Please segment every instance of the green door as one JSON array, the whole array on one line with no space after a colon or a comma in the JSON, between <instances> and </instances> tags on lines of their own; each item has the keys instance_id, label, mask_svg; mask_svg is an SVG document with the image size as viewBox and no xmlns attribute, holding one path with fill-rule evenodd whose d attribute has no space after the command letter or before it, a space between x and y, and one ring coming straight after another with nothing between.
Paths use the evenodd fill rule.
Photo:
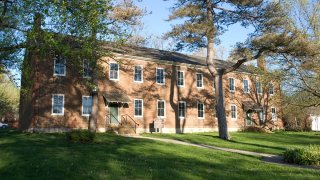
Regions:
<instances>
[{"instance_id":1,"label":"green door","mask_svg":"<svg viewBox=\"0 0 320 180\"><path fill-rule=\"evenodd\" d=\"M111 122L113 124L117 124L119 123L118 112L118 106L116 105L111 105L109 106Z\"/></svg>"}]
</instances>

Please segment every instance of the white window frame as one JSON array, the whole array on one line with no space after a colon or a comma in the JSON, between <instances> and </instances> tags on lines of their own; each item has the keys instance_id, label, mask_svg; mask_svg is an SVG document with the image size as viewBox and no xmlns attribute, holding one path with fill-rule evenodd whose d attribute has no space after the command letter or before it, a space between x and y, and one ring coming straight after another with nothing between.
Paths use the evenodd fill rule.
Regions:
<instances>
[{"instance_id":1,"label":"white window frame","mask_svg":"<svg viewBox=\"0 0 320 180\"><path fill-rule=\"evenodd\" d=\"M274 95L274 87L272 83L269 83L268 94L271 95L271 96ZM270 89L272 89L272 93L270 93ZM270 87L270 85L272 86ZM271 88L271 87L273 87Z\"/></svg>"},{"instance_id":2,"label":"white window frame","mask_svg":"<svg viewBox=\"0 0 320 180\"><path fill-rule=\"evenodd\" d=\"M197 115L198 119L205 119L205 104L200 102L197 102ZM203 117L199 117L199 104L202 104L203 106Z\"/></svg>"},{"instance_id":3,"label":"white window frame","mask_svg":"<svg viewBox=\"0 0 320 180\"><path fill-rule=\"evenodd\" d=\"M256 90L257 94L262 94L262 90L263 92L262 87L262 83L260 81L256 81ZM260 86L260 89L259 87L260 93L258 90L258 82Z\"/></svg>"},{"instance_id":4,"label":"white window frame","mask_svg":"<svg viewBox=\"0 0 320 180\"><path fill-rule=\"evenodd\" d=\"M237 109L236 105L232 104L231 106L230 104L230 116L232 120L236 120L237 118ZM235 109L235 117L232 117L232 107L236 108Z\"/></svg>"},{"instance_id":5,"label":"white window frame","mask_svg":"<svg viewBox=\"0 0 320 180\"><path fill-rule=\"evenodd\" d=\"M115 62L110 62L109 67L109 79L115 81L119 81L120 77L120 67L119 63ZM117 64L118 65L117 78L118 79L111 78L111 64Z\"/></svg>"},{"instance_id":6,"label":"white window frame","mask_svg":"<svg viewBox=\"0 0 320 180\"><path fill-rule=\"evenodd\" d=\"M184 119L186 116L186 110L187 106L186 105L186 101L178 101L178 115L179 119ZM184 105L184 116L182 116L184 117L180 116L179 111L180 113L180 108L179 107L180 103L183 103Z\"/></svg>"},{"instance_id":7,"label":"white window frame","mask_svg":"<svg viewBox=\"0 0 320 180\"><path fill-rule=\"evenodd\" d=\"M164 100L160 100L162 99L158 100L157 101L157 117L161 118L165 118L166 116L166 101ZM164 103L164 116L159 116L158 112L159 108L158 106L159 104L158 103L161 101L165 102Z\"/></svg>"},{"instance_id":8,"label":"white window frame","mask_svg":"<svg viewBox=\"0 0 320 180\"><path fill-rule=\"evenodd\" d=\"M64 109L65 101L64 94L52 94L52 99L51 97L52 102L52 106L51 113L53 115L64 115ZM54 96L62 96L63 97L62 112L63 113L55 113L53 112L54 102Z\"/></svg>"},{"instance_id":9,"label":"white window frame","mask_svg":"<svg viewBox=\"0 0 320 180\"><path fill-rule=\"evenodd\" d=\"M231 92L235 92L235 78L231 77L228 78L229 82L228 81L229 85L229 91ZM231 80L230 82L231 78L233 81L233 89L232 91L230 84L231 84Z\"/></svg>"},{"instance_id":10,"label":"white window frame","mask_svg":"<svg viewBox=\"0 0 320 180\"><path fill-rule=\"evenodd\" d=\"M163 85L165 85L165 69L163 68L157 67L156 70L156 75L155 73L156 80L156 84ZM158 83L157 80L157 73L158 69L162 69L163 71L163 83Z\"/></svg>"},{"instance_id":11,"label":"white window frame","mask_svg":"<svg viewBox=\"0 0 320 180\"><path fill-rule=\"evenodd\" d=\"M180 70L178 70L177 73L177 86L180 87L185 87L185 75L184 71ZM178 84L179 80L179 73L182 73L182 80L183 84L181 85Z\"/></svg>"},{"instance_id":12,"label":"white window frame","mask_svg":"<svg viewBox=\"0 0 320 180\"><path fill-rule=\"evenodd\" d=\"M56 55L54 58L54 64L53 75L56 76L66 76L66 59L59 55ZM64 73L62 74L57 74L55 73L56 67L56 58L58 57L63 58L64 62Z\"/></svg>"},{"instance_id":13,"label":"white window frame","mask_svg":"<svg viewBox=\"0 0 320 180\"><path fill-rule=\"evenodd\" d=\"M92 96L82 96L82 104L81 108L82 114L81 112L82 116L87 116L88 117L92 115L90 114L83 114L83 106L84 108L83 104L84 106L83 102L83 98L91 97L91 103L94 103L93 102ZM92 114L92 110L91 108L91 112ZM92 104L91 105L92 108Z\"/></svg>"},{"instance_id":14,"label":"white window frame","mask_svg":"<svg viewBox=\"0 0 320 180\"><path fill-rule=\"evenodd\" d=\"M247 94L248 94L250 89L249 88L250 87L249 84L249 80L248 79L244 79L243 82L243 92ZM245 91L245 82L244 84L245 80L247 83L247 89L248 87L247 91Z\"/></svg>"},{"instance_id":15,"label":"white window frame","mask_svg":"<svg viewBox=\"0 0 320 180\"><path fill-rule=\"evenodd\" d=\"M271 114L272 120L277 120L277 112L275 107L271 107ZM274 108L274 114L272 111Z\"/></svg>"},{"instance_id":16,"label":"white window frame","mask_svg":"<svg viewBox=\"0 0 320 180\"><path fill-rule=\"evenodd\" d=\"M144 106L143 99L138 99L134 99L134 117L140 118L143 117ZM142 105L141 106L141 115L136 115L135 112L136 106L135 101L140 101L141 100Z\"/></svg>"},{"instance_id":17,"label":"white window frame","mask_svg":"<svg viewBox=\"0 0 320 180\"><path fill-rule=\"evenodd\" d=\"M133 78L134 82L139 83L143 83L143 66L141 65L134 65L134 71ZM136 81L135 79L136 67L141 67L141 81Z\"/></svg>"},{"instance_id":18,"label":"white window frame","mask_svg":"<svg viewBox=\"0 0 320 180\"><path fill-rule=\"evenodd\" d=\"M89 75L89 76L87 76L85 75L85 62L89 64L89 70L91 70L91 67L90 67L90 61L86 59L83 59L83 78L91 78L91 76ZM90 74L92 74L90 73Z\"/></svg>"},{"instance_id":19,"label":"white window frame","mask_svg":"<svg viewBox=\"0 0 320 180\"><path fill-rule=\"evenodd\" d=\"M197 88L201 89L204 88L203 79L203 73L196 73L196 84ZM198 74L201 75L201 85L203 86L199 87L198 86L198 78L197 80L198 75L197 77Z\"/></svg>"}]
</instances>

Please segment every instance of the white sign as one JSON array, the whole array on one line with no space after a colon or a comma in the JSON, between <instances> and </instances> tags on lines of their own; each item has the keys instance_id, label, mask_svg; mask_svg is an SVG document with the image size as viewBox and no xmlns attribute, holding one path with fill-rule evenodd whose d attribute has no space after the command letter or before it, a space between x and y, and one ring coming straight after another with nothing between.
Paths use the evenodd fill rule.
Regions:
<instances>
[{"instance_id":1,"label":"white sign","mask_svg":"<svg viewBox=\"0 0 320 180\"><path fill-rule=\"evenodd\" d=\"M155 130L157 128L164 128L164 120L162 119L155 119L154 122L154 126Z\"/></svg>"}]
</instances>

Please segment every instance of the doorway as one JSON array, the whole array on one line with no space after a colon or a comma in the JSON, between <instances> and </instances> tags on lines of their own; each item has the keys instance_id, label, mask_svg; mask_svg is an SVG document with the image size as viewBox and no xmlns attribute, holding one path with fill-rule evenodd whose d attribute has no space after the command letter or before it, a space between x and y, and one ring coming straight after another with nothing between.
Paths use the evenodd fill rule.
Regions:
<instances>
[{"instance_id":1,"label":"doorway","mask_svg":"<svg viewBox=\"0 0 320 180\"><path fill-rule=\"evenodd\" d=\"M110 103L109 106L109 112L111 124L118 124L120 123L119 114L119 105L115 103Z\"/></svg>"},{"instance_id":2,"label":"doorway","mask_svg":"<svg viewBox=\"0 0 320 180\"><path fill-rule=\"evenodd\" d=\"M246 120L246 126L252 126L253 124L253 120L252 116L254 112L252 110L248 110L246 113L246 117L245 122Z\"/></svg>"}]
</instances>

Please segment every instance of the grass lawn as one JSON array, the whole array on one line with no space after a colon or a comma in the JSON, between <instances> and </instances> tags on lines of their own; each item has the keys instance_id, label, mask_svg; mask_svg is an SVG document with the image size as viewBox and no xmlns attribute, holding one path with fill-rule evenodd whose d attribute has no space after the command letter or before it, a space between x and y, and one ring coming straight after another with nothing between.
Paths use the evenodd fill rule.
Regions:
<instances>
[{"instance_id":1,"label":"grass lawn","mask_svg":"<svg viewBox=\"0 0 320 180\"><path fill-rule=\"evenodd\" d=\"M320 176L320 171L282 166L263 162L256 157L247 156L214 150L158 142L149 140L128 138L107 134L98 134L96 142L92 144L78 144L68 143L65 139L64 134L31 134L5 131L0 130L0 179L318 179Z\"/></svg>"},{"instance_id":2,"label":"grass lawn","mask_svg":"<svg viewBox=\"0 0 320 180\"><path fill-rule=\"evenodd\" d=\"M302 147L307 146L310 144L316 144L320 145L320 132L279 132L267 134L260 133L238 132L230 132L232 139L229 141L225 141L218 138L218 132L212 133L205 133L183 134L144 134L144 136L149 136L154 137L174 139L199 144L204 144L223 147L259 152L281 155L287 148L294 147Z\"/></svg>"}]
</instances>

